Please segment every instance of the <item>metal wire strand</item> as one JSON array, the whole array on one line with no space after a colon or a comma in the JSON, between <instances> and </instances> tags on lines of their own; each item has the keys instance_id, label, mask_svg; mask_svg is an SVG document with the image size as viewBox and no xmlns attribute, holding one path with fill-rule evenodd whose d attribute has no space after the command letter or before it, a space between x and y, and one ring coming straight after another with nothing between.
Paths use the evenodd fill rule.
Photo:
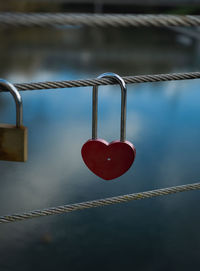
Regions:
<instances>
[{"instance_id":1,"label":"metal wire strand","mask_svg":"<svg viewBox=\"0 0 200 271\"><path fill-rule=\"evenodd\" d=\"M105 85L114 85L117 83L111 79L106 78L102 78L100 79L84 79L80 80L58 81L41 82L35 83L17 83L13 85L17 88L17 89L22 91L33 90L54 89L64 88L83 87L89 87ZM146 75L128 76L122 77L126 84L143 83L154 82L173 81L180 80L199 79L200 77L200 72L192 72L188 73L178 73L164 74ZM1 93L2 92L6 92L6 90L0 88Z\"/></svg>"},{"instance_id":2,"label":"metal wire strand","mask_svg":"<svg viewBox=\"0 0 200 271\"><path fill-rule=\"evenodd\" d=\"M109 205L113 205L118 203L122 203L134 200L139 200L143 199L150 198L183 192L187 191L196 190L200 190L200 183L192 183L194 184L189 184L177 186L161 189L154 190L138 193L129 194L125 195L96 200L83 202L79 203L66 205L38 210L26 212L19 214L0 216L0 224L13 222L20 221L40 217L53 215L67 213L74 211L87 209L92 208Z\"/></svg>"},{"instance_id":3,"label":"metal wire strand","mask_svg":"<svg viewBox=\"0 0 200 271\"><path fill-rule=\"evenodd\" d=\"M106 78L103 78L99 79L84 79L80 80L58 81L39 82L33 83L17 83L13 85L19 90L24 91L33 90L54 89L66 88L81 87L90 87L104 85L112 85L117 83L111 79ZM130 76L122 77L126 84L139 83L156 82L169 81L176 80L180 80L199 79L200 77L200 72L191 72L189 73L178 73L166 74L148 75ZM1 89L1 91L6 91L3 89Z\"/></svg>"},{"instance_id":4,"label":"metal wire strand","mask_svg":"<svg viewBox=\"0 0 200 271\"><path fill-rule=\"evenodd\" d=\"M97 27L105 27L109 26L114 27L125 27L130 26L137 27L141 26L146 27L155 27L178 26L200 26L200 16L188 15L161 15L163 14L155 15L150 14L146 15L124 14L99 14L61 13L41 13L1 12L0 15L0 26L5 27L48 27L66 25L78 26L80 25L84 26Z\"/></svg>"}]
</instances>

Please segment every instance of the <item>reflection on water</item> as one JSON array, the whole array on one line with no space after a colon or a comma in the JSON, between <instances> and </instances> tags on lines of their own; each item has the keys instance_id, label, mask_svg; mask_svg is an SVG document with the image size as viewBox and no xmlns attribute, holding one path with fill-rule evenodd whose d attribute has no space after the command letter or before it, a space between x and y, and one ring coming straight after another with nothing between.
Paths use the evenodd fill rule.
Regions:
<instances>
[{"instance_id":1,"label":"reflection on water","mask_svg":"<svg viewBox=\"0 0 200 271\"><path fill-rule=\"evenodd\" d=\"M127 139L136 145L137 156L133 167L123 176L107 183L90 173L81 160L80 150L83 143L91 137L91 88L78 88L58 90L26 92L22 93L24 102L24 123L29 129L29 159L27 164L0 162L0 214L4 214L100 198L198 181L200 174L198 159L200 130L198 126L200 109L199 80L189 81L128 85ZM198 191L178 195L79 212L0 226L0 270L55 270L58 266L60 270L97 270L108 269L119 270L135 266L137 270L188 270L189 266L196 270L199 265L200 239L199 230L200 220L198 215ZM14 82L21 82L51 80L66 80L95 77L103 72L110 71L125 75L189 71L198 70L198 53L193 45L187 46L177 43L175 34L161 30L113 29L79 29L39 30L16 30L6 35L2 35L0 46L0 76ZM120 91L117 87L101 87L99 93L99 136L111 141L119 138L120 100ZM0 97L0 122L12 122L14 118L14 104L9 94L2 93Z\"/></svg>"}]
</instances>

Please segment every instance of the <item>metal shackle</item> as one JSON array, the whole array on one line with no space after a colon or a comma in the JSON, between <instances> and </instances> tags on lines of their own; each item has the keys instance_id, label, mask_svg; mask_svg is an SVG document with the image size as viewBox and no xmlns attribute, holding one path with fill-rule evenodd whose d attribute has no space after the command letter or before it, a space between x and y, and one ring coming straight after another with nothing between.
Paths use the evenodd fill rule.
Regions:
<instances>
[{"instance_id":1,"label":"metal shackle","mask_svg":"<svg viewBox=\"0 0 200 271\"><path fill-rule=\"evenodd\" d=\"M119 84L121 88L121 117L120 136L120 141L123 142L126 140L126 110L127 94L127 90L126 85L123 79L118 75L114 73L105 73L98 76L98 79L103 78L111 78ZM92 139L97 139L97 133L98 113L98 86L94 86L93 89L93 94L92 113Z\"/></svg>"},{"instance_id":2,"label":"metal shackle","mask_svg":"<svg viewBox=\"0 0 200 271\"><path fill-rule=\"evenodd\" d=\"M6 90L11 93L15 101L16 107L16 127L19 128L23 125L23 108L22 99L20 94L16 87L14 85L3 79L0 79L0 88Z\"/></svg>"}]
</instances>

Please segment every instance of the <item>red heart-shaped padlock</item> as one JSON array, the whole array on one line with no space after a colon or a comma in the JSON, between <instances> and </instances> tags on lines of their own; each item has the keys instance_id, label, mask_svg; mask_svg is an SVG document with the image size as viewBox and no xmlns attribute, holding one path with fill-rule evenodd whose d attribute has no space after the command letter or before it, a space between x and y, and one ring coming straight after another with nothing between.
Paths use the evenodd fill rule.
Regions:
<instances>
[{"instance_id":1,"label":"red heart-shaped padlock","mask_svg":"<svg viewBox=\"0 0 200 271\"><path fill-rule=\"evenodd\" d=\"M81 151L83 160L89 169L98 176L106 180L111 180L120 176L124 174L131 166L135 158L136 152L135 147L128 141L126 141L126 104L127 92L126 85L124 81L119 75L112 73L106 73L99 76L98 79L103 78L109 78L115 81L120 84L121 90L121 116L120 137L120 141L114 141L109 143L102 139L97 139L97 130L98 108L98 86L95 85L93 88L92 109L92 139L88 140L83 146Z\"/></svg>"},{"instance_id":2,"label":"red heart-shaped padlock","mask_svg":"<svg viewBox=\"0 0 200 271\"><path fill-rule=\"evenodd\" d=\"M89 139L83 146L81 151L83 160L87 166L93 173L102 178L106 180L111 180L120 176L124 174L131 166L135 158L136 152L135 147L131 143L127 141L123 142L119 141L114 141L109 143L102 139L94 139L96 140Z\"/></svg>"}]
</instances>

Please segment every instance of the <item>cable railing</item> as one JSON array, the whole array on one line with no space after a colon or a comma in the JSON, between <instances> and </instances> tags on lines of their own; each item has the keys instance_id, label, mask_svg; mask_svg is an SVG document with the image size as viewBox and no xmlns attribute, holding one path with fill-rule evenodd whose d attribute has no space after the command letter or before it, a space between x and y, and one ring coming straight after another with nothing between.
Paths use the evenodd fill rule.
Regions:
<instances>
[{"instance_id":1,"label":"cable railing","mask_svg":"<svg viewBox=\"0 0 200 271\"><path fill-rule=\"evenodd\" d=\"M0 224L8 223L27 220L29 219L60 214L69 213L75 211L93 208L111 205L133 201L162 196L166 196L172 194L200 189L200 183L192 183L194 184L189 184L159 189L143 192L130 194L102 199L97 200L89 201L73 204L64 205L55 207L48 208L40 210L37 210L26 212L19 214L0 216Z\"/></svg>"},{"instance_id":2,"label":"cable railing","mask_svg":"<svg viewBox=\"0 0 200 271\"><path fill-rule=\"evenodd\" d=\"M160 14L156 15L152 14L143 15L129 14L93 14L71 13L33 13L11 12L0 12L0 27L47 27L64 26L68 25L73 26L101 27L165 27L174 26L195 27L200 26L200 15L166 15Z\"/></svg>"},{"instance_id":3,"label":"cable railing","mask_svg":"<svg viewBox=\"0 0 200 271\"><path fill-rule=\"evenodd\" d=\"M23 91L38 90L59 89L66 88L89 87L104 85L112 85L116 84L116 82L109 78L102 78L100 79L94 78L92 79L88 79L60 81L49 81L43 82L21 83L15 83L14 86L19 90ZM122 77L126 84L136 84L143 83L171 81L184 80L200 79L200 72L190 72L186 73L182 73L160 74L144 75L130 76L126 76ZM3 89L1 89L1 91L6 91Z\"/></svg>"}]
</instances>

